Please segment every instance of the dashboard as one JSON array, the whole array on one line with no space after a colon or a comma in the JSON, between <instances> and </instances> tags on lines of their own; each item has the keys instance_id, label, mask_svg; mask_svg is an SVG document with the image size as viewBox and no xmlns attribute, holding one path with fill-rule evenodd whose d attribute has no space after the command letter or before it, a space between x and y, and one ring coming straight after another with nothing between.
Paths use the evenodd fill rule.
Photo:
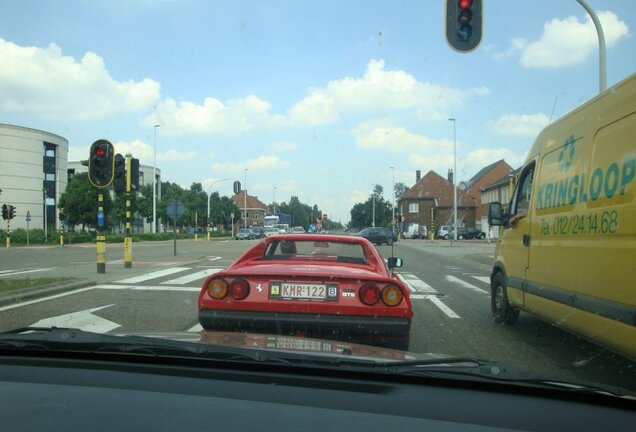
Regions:
<instances>
[{"instance_id":1,"label":"dashboard","mask_svg":"<svg viewBox=\"0 0 636 432\"><path fill-rule=\"evenodd\" d=\"M138 360L114 356L62 358L17 355L0 357L0 408L3 431L45 430L54 431L84 430L167 430L354 431L418 430L451 431L533 430L540 431L560 431L633 430L636 420L633 401L547 390L411 376L369 374L279 366L221 363L212 365L178 359L148 363L148 358Z\"/></svg>"}]
</instances>

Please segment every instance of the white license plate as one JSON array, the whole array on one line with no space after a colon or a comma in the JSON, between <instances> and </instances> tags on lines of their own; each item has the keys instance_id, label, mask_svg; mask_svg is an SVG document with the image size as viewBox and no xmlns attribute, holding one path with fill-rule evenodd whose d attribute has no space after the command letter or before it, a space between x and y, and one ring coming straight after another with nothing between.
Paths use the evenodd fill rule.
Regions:
<instances>
[{"instance_id":1,"label":"white license plate","mask_svg":"<svg viewBox=\"0 0 636 432\"><path fill-rule=\"evenodd\" d=\"M327 289L326 285L320 284L285 283L282 283L280 289L280 296L284 298L305 299L319 299L324 300L327 296Z\"/></svg>"}]
</instances>

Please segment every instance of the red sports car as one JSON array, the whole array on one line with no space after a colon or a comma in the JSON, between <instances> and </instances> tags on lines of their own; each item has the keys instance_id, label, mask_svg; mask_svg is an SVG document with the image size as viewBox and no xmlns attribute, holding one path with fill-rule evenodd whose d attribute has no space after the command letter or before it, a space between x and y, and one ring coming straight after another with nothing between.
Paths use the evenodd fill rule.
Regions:
<instances>
[{"instance_id":1,"label":"red sports car","mask_svg":"<svg viewBox=\"0 0 636 432\"><path fill-rule=\"evenodd\" d=\"M249 249L226 269L208 277L203 284L198 300L199 322L205 330L236 331L282 335L304 335L329 339L344 340L399 349L408 350L410 329L413 313L407 288L391 271L373 245L364 238L347 236L302 234L304 235L275 235L266 238ZM389 258L389 267L401 267L401 258Z\"/></svg>"}]
</instances>

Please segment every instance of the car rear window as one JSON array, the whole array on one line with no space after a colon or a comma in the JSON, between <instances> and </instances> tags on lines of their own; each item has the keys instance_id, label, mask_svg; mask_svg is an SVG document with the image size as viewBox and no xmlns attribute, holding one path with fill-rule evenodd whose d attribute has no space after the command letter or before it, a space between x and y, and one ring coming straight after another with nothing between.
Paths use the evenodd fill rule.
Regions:
<instances>
[{"instance_id":1,"label":"car rear window","mask_svg":"<svg viewBox=\"0 0 636 432\"><path fill-rule=\"evenodd\" d=\"M325 241L280 240L271 243L268 247L262 259L271 260L287 260L291 259L321 261L331 261L361 264L368 264L367 259L362 245L352 243Z\"/></svg>"}]
</instances>

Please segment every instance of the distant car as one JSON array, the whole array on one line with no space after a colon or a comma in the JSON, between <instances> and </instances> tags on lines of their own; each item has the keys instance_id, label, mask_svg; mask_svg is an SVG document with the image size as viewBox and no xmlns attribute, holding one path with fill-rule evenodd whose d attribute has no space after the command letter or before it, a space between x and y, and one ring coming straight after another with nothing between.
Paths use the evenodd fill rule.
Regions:
<instances>
[{"instance_id":1,"label":"distant car","mask_svg":"<svg viewBox=\"0 0 636 432\"><path fill-rule=\"evenodd\" d=\"M291 234L302 234L306 233L305 229L301 226L296 226L291 229Z\"/></svg>"},{"instance_id":2,"label":"distant car","mask_svg":"<svg viewBox=\"0 0 636 432\"><path fill-rule=\"evenodd\" d=\"M428 235L426 226L422 225L411 225L403 234L403 238L418 239L425 239Z\"/></svg>"},{"instance_id":3,"label":"distant car","mask_svg":"<svg viewBox=\"0 0 636 432\"><path fill-rule=\"evenodd\" d=\"M236 233L235 238L237 240L249 240L254 238L254 235L251 229L247 228L242 228Z\"/></svg>"},{"instance_id":4,"label":"distant car","mask_svg":"<svg viewBox=\"0 0 636 432\"><path fill-rule=\"evenodd\" d=\"M275 235L280 234L280 230L278 228L272 227L265 227L265 236L268 237L272 235Z\"/></svg>"},{"instance_id":5,"label":"distant car","mask_svg":"<svg viewBox=\"0 0 636 432\"><path fill-rule=\"evenodd\" d=\"M355 235L365 238L371 242L379 245L383 244L392 245L397 239L397 235L388 229L383 227L367 227L362 230Z\"/></svg>"},{"instance_id":6,"label":"distant car","mask_svg":"<svg viewBox=\"0 0 636 432\"><path fill-rule=\"evenodd\" d=\"M252 227L250 228L253 234L253 236L252 238L256 239L260 239L266 237L266 233L265 228L261 227Z\"/></svg>"},{"instance_id":7,"label":"distant car","mask_svg":"<svg viewBox=\"0 0 636 432\"><path fill-rule=\"evenodd\" d=\"M267 237L252 247L226 269L209 276L203 284L198 299L198 321L205 330L271 334L281 336L298 335L348 341L403 350L408 350L413 311L408 288L388 267L401 267L401 258L390 258L387 266L380 254L369 241L359 237L315 234L287 234Z\"/></svg>"},{"instance_id":8,"label":"distant car","mask_svg":"<svg viewBox=\"0 0 636 432\"><path fill-rule=\"evenodd\" d=\"M458 238L461 239L485 239L486 237L486 233L482 231L475 229L468 228L464 228L459 230L458 234Z\"/></svg>"}]
</instances>

